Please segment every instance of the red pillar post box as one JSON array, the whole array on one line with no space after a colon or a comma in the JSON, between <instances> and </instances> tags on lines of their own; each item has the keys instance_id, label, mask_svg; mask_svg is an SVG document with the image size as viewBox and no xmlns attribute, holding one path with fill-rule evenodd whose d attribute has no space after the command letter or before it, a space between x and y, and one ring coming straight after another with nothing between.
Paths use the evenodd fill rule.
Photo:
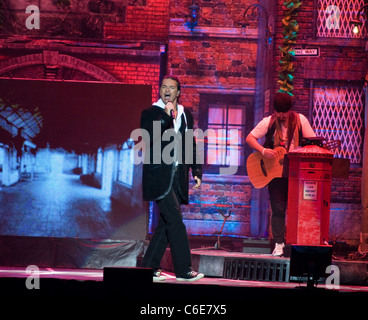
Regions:
<instances>
[{"instance_id":1,"label":"red pillar post box","mask_svg":"<svg viewBox=\"0 0 368 320\"><path fill-rule=\"evenodd\" d=\"M286 225L286 242L290 244L313 245L322 245L328 243L329 231L330 207L331 181L332 169L333 153L316 145L308 145L289 152L288 156L289 160L289 170L288 203Z\"/></svg>"}]
</instances>

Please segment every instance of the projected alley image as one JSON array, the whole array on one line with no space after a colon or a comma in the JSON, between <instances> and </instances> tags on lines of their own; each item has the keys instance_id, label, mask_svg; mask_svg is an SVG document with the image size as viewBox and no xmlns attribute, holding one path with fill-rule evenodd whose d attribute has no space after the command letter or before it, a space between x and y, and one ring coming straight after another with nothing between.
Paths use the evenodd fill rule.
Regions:
<instances>
[{"instance_id":1,"label":"projected alley image","mask_svg":"<svg viewBox=\"0 0 368 320\"><path fill-rule=\"evenodd\" d=\"M131 157L133 145L129 138L131 127L124 124L125 116L119 102L126 93L121 86L109 84L84 84L83 90L85 94L78 98L73 95L72 83L66 84L24 80L20 82L8 80L8 85L13 87L6 93L2 85L0 159L0 178L2 187L0 194L0 235L52 237L68 237L90 239L143 239L145 235L145 213L141 199L140 188L140 167L134 165ZM24 90L33 91L33 95L27 94ZM140 101L143 109L145 102ZM132 121L131 126L138 125ZM110 93L108 99L106 93Z\"/></svg>"}]
</instances>

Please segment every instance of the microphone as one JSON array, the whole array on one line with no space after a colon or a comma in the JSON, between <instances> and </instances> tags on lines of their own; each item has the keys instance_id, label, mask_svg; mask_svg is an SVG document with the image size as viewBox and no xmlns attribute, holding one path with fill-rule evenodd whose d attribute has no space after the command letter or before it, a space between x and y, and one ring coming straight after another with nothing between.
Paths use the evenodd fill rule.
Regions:
<instances>
[{"instance_id":1,"label":"microphone","mask_svg":"<svg viewBox=\"0 0 368 320\"><path fill-rule=\"evenodd\" d=\"M173 108L172 110L171 108L170 113L171 116L174 120L175 118L175 116ZM170 101L167 102L172 104L172 102Z\"/></svg>"}]
</instances>

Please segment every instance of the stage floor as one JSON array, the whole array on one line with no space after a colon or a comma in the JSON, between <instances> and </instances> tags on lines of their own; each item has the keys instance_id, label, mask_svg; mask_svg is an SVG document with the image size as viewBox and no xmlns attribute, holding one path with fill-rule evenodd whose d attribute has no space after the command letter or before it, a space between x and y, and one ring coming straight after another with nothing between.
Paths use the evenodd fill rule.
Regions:
<instances>
[{"instance_id":1,"label":"stage floor","mask_svg":"<svg viewBox=\"0 0 368 320\"><path fill-rule=\"evenodd\" d=\"M39 277L39 289L29 289L26 284L37 285L34 279L30 278L30 272L20 267L0 267L0 281L2 309L26 315L32 310L38 317L81 315L85 317L101 315L105 317L120 315L125 319L204 319L238 319L248 316L263 318L278 314L286 319L293 318L297 315L331 315L335 312L348 312L351 317L356 311L358 315L368 299L368 287L360 286L341 285L338 290L327 289L325 285L320 285L316 288L308 289L304 283L300 285L295 283L235 280L215 277L206 277L195 282L178 282L172 272L163 272L167 279L161 283L146 283L138 276L123 280L119 278L112 282L104 281L104 270L91 269L40 268L38 272L32 273L32 277Z\"/></svg>"},{"instance_id":2,"label":"stage floor","mask_svg":"<svg viewBox=\"0 0 368 320\"><path fill-rule=\"evenodd\" d=\"M38 268L38 272L33 269L28 270L23 267L0 267L0 278L20 278L26 279L31 276L40 278L40 283L42 286L42 279L55 279L66 280L89 281L103 282L103 270L99 269L78 269L56 268ZM187 285L199 286L204 285L232 287L265 288L283 288L288 289L305 288L306 284L302 284L286 282L268 281L235 280L216 277L204 277L204 278L194 282L185 282L177 281L174 273L163 271L162 274L166 276L166 280L162 282L156 283L156 285L164 284ZM333 291L348 292L364 292L368 293L368 286L339 285L339 289ZM325 284L318 284L317 288L322 288L327 289Z\"/></svg>"},{"instance_id":3,"label":"stage floor","mask_svg":"<svg viewBox=\"0 0 368 320\"><path fill-rule=\"evenodd\" d=\"M165 281L153 284L151 270L132 266L109 266L102 269L78 267L79 268L39 267L0 266L0 283L2 310L25 312L36 309L38 317L42 312L48 318L63 312L67 316L76 312L84 317L99 314L115 316L119 314L124 315L124 319L204 319L236 319L248 316L263 318L280 314L286 319L307 314L314 317L323 313L331 316L333 312L347 311L351 316L365 305L368 300L368 286L341 282L339 286L332 288L320 282L316 287L308 288L306 284L293 283L288 281L242 280L221 276L224 269L224 262L228 259L236 261L243 259L257 263L285 265L289 262L289 258L275 257L269 254L255 254L198 249L192 251L192 260L194 269L206 274L205 278L194 282L179 282L169 268L165 268L163 273L166 277ZM367 276L367 262L343 262L339 264L342 275L349 273L365 281ZM165 263L170 266L170 253L168 249Z\"/></svg>"}]
</instances>

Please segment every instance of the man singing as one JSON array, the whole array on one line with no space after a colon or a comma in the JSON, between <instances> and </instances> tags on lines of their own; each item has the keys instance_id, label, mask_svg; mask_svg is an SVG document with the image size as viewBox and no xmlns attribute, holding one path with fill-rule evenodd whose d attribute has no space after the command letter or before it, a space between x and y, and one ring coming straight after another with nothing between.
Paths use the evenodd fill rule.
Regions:
<instances>
[{"instance_id":1,"label":"man singing","mask_svg":"<svg viewBox=\"0 0 368 320\"><path fill-rule=\"evenodd\" d=\"M201 164L196 164L196 144L192 135L193 142L189 144L193 150L185 150L186 144L185 140L187 130L193 129L193 115L177 102L180 94L180 82L175 76L165 76L160 87L160 99L150 108L143 111L141 115L141 128L148 132L150 137L150 160L143 165L143 200L148 201L156 201L160 214L158 225L143 259L143 266L153 268L153 282L166 280L160 270L160 263L168 244L170 245L175 274L178 281L195 281L204 277L203 274L192 270L190 249L185 226L183 222L180 205L188 203L189 168L193 169L192 174L196 182L195 188L199 188L201 184L202 172ZM170 129L175 131L176 137L174 150L169 154L174 157L172 161L166 161L164 152L165 147L169 147L172 142L161 137ZM160 141L156 141L157 133L156 126L160 126L161 132ZM189 160L185 158L187 154L191 155Z\"/></svg>"}]
</instances>

